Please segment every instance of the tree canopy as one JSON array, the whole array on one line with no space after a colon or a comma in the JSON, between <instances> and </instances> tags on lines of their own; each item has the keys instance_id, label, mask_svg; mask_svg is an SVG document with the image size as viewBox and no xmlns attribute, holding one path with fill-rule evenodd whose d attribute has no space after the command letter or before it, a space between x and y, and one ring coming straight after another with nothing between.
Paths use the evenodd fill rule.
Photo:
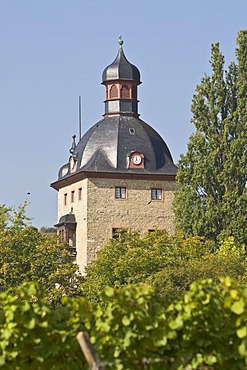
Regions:
<instances>
[{"instance_id":1,"label":"tree canopy","mask_svg":"<svg viewBox=\"0 0 247 370\"><path fill-rule=\"evenodd\" d=\"M26 204L25 204L16 209L9 209L4 206L0 207L1 222L0 233L0 291L4 291L10 289L15 290L18 286L24 282L33 281L39 283L46 293L46 299L50 304L54 305L60 302L61 298L64 294L73 294L75 290L71 282L77 270L77 266L73 264L71 255L66 249L64 244L58 244L57 237L53 235L45 234L40 233L35 227L28 225L28 219L25 214L25 210Z\"/></svg>"},{"instance_id":2,"label":"tree canopy","mask_svg":"<svg viewBox=\"0 0 247 370\"><path fill-rule=\"evenodd\" d=\"M246 278L246 262L244 249L235 245L233 238L228 239L217 246L201 237L192 237L186 238L180 234L173 236L168 235L166 231L157 230L152 233L148 233L143 237L136 232L123 234L119 240L113 239L99 252L95 261L87 268L85 280L80 287L83 293L91 300L97 299L97 292L104 288L106 285L118 288L130 284L146 283L152 286L157 295L161 296L166 300L166 304L176 299L186 292L193 281L208 278L212 278L214 282L219 282L219 277L228 275L237 280L243 282Z\"/></svg>"},{"instance_id":3,"label":"tree canopy","mask_svg":"<svg viewBox=\"0 0 247 370\"><path fill-rule=\"evenodd\" d=\"M247 244L247 189L246 185L247 173L247 30L239 32L237 39L236 57L237 61L230 64L228 70L225 70L224 59L218 43L212 46L212 54L210 62L212 70L211 76L205 75L196 89L191 108L192 114L192 121L196 130L189 140L187 153L181 156L178 166L177 180L181 186L175 197L175 209L177 228L188 235L200 235L213 240L221 240L228 236L234 236L235 240L241 243Z\"/></svg>"}]
</instances>

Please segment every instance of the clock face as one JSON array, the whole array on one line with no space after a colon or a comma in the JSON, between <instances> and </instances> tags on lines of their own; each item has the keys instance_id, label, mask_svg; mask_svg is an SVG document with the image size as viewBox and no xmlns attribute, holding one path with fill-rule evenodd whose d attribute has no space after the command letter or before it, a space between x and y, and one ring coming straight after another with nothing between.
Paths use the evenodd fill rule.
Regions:
<instances>
[{"instance_id":1,"label":"clock face","mask_svg":"<svg viewBox=\"0 0 247 370\"><path fill-rule=\"evenodd\" d=\"M133 158L133 162L135 165L139 165L141 163L142 159L140 155L134 155Z\"/></svg>"}]
</instances>

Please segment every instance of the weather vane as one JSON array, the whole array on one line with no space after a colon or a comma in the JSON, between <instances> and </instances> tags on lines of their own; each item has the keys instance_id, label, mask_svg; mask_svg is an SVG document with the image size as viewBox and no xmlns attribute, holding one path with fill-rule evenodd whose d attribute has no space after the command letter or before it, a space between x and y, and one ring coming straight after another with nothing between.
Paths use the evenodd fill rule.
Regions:
<instances>
[{"instance_id":1,"label":"weather vane","mask_svg":"<svg viewBox=\"0 0 247 370\"><path fill-rule=\"evenodd\" d=\"M118 42L120 46L121 48L123 44L123 40L121 35L120 34Z\"/></svg>"}]
</instances>

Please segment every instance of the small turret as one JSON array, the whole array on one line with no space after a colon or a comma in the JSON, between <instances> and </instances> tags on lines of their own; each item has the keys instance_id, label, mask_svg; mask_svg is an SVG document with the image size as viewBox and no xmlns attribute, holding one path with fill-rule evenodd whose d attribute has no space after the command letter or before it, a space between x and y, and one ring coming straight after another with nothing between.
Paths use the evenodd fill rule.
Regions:
<instances>
[{"instance_id":1,"label":"small turret","mask_svg":"<svg viewBox=\"0 0 247 370\"><path fill-rule=\"evenodd\" d=\"M138 111L137 88L138 85L141 84L140 77L140 73L137 67L130 63L127 59L123 51L122 47L123 43L122 36L119 36L119 43L120 47L116 59L110 65L105 68L102 75L102 82L106 87L105 115L126 115L139 116Z\"/></svg>"}]
</instances>

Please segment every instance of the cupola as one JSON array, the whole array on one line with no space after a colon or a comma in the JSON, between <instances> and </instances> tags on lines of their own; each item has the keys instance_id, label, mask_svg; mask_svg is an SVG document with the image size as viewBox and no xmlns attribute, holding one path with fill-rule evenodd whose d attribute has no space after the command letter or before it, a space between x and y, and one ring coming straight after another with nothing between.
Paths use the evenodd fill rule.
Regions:
<instances>
[{"instance_id":1,"label":"cupola","mask_svg":"<svg viewBox=\"0 0 247 370\"><path fill-rule=\"evenodd\" d=\"M140 73L137 67L130 63L127 59L122 48L123 42L121 35L119 38L119 43L120 47L116 59L110 65L105 68L102 75L102 84L104 84L106 88L105 111L105 116L120 115L124 115L139 116L138 111L137 88L138 85L141 84L140 77Z\"/></svg>"},{"instance_id":2,"label":"cupola","mask_svg":"<svg viewBox=\"0 0 247 370\"><path fill-rule=\"evenodd\" d=\"M125 174L129 174L164 175L175 177L177 169L174 163L170 152L165 142L156 131L139 117L138 111L137 88L141 83L139 69L128 61L123 51L123 40L119 36L119 43L120 47L116 59L103 72L102 79L106 89L105 112L102 119L93 125L76 144L75 136L72 137L72 143L69 160L65 165L60 168L58 178L67 181L69 177L77 176L80 173L89 173Z\"/></svg>"}]
</instances>

